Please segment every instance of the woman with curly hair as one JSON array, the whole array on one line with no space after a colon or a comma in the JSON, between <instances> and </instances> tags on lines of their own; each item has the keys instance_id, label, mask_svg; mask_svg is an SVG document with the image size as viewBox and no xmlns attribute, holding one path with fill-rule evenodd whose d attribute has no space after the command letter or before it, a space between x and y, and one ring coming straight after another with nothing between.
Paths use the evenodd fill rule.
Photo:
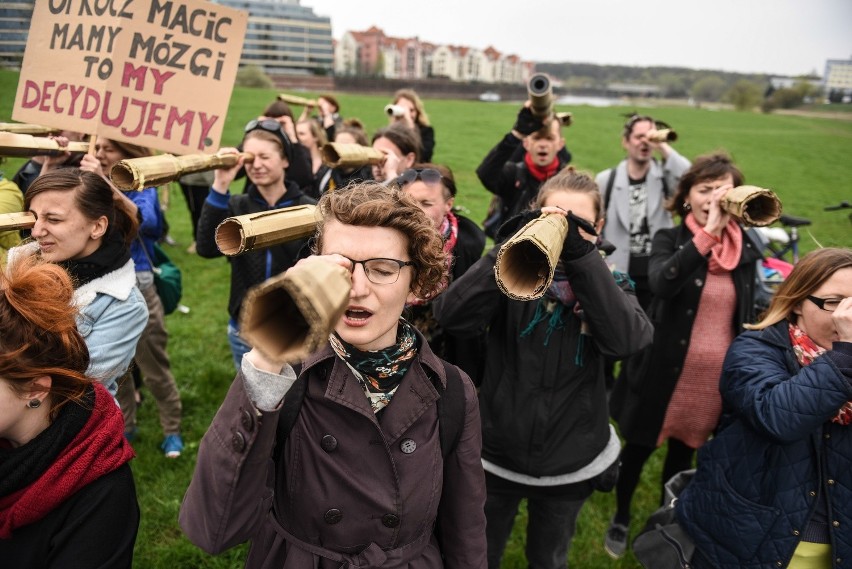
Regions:
<instances>
[{"instance_id":1,"label":"woman with curly hair","mask_svg":"<svg viewBox=\"0 0 852 569\"><path fill-rule=\"evenodd\" d=\"M348 304L327 343L300 363L299 370L264 357L256 348L246 354L229 393L200 445L197 468L181 509L180 522L192 543L214 554L249 540L247 567L324 568L347 566L397 568L485 568L484 476L480 460L481 435L475 388L466 374L436 357L421 334L401 316L405 305L414 298L431 298L447 276L443 240L414 200L395 188L365 182L324 194L317 206L320 216L315 237L315 254L296 264L302 271L326 263L340 265L352 273ZM453 427L444 412L454 391L464 411L458 414L456 444L445 445L444 432ZM295 399L298 404L294 420L287 427L282 408Z\"/></svg>"}]
</instances>

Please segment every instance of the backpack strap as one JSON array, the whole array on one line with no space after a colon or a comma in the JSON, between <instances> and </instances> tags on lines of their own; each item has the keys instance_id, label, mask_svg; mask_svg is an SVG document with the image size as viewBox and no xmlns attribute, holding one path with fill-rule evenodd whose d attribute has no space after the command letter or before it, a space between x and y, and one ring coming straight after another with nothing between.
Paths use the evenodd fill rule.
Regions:
<instances>
[{"instance_id":1,"label":"backpack strap","mask_svg":"<svg viewBox=\"0 0 852 569\"><path fill-rule=\"evenodd\" d=\"M442 359L447 379L447 384L436 404L438 412L439 424L439 435L442 453L444 459L456 450L464 426L465 412L465 399L463 382L458 368Z\"/></svg>"},{"instance_id":2,"label":"backpack strap","mask_svg":"<svg viewBox=\"0 0 852 569\"><path fill-rule=\"evenodd\" d=\"M439 436L443 459L449 456L456 448L460 439L465 417L464 385L458 367L443 361L447 380L446 389L441 390L440 383L437 378L432 378L441 395L436 404L438 412L439 426ZM276 443L273 453L273 460L277 463L284 448L284 444L296 422L307 390L306 378L300 375L301 364L293 365L297 375L296 380L288 391L280 413L277 426Z\"/></svg>"},{"instance_id":3,"label":"backpack strap","mask_svg":"<svg viewBox=\"0 0 852 569\"><path fill-rule=\"evenodd\" d=\"M604 194L604 204L603 211L605 215L607 213L616 174L617 167L613 167L610 171Z\"/></svg>"}]
</instances>

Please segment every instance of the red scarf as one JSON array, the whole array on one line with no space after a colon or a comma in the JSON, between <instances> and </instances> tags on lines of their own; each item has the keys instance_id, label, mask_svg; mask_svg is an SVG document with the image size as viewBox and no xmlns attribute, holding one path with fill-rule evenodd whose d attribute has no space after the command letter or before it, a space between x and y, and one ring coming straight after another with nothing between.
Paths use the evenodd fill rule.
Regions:
<instances>
[{"instance_id":1,"label":"red scarf","mask_svg":"<svg viewBox=\"0 0 852 569\"><path fill-rule=\"evenodd\" d=\"M793 350L800 365L807 366L827 350L815 344L811 338L795 324L789 322L789 334ZM852 421L852 401L847 401L840 409L832 421L844 425L849 425Z\"/></svg>"},{"instance_id":2,"label":"red scarf","mask_svg":"<svg viewBox=\"0 0 852 569\"><path fill-rule=\"evenodd\" d=\"M739 264L742 248L742 231L736 222L732 218L724 228L720 239L704 231L695 219L694 215L691 211L686 217L684 221L688 229L695 235L699 232L703 232L717 242L712 248L708 264L708 270L712 275L731 271Z\"/></svg>"},{"instance_id":3,"label":"red scarf","mask_svg":"<svg viewBox=\"0 0 852 569\"><path fill-rule=\"evenodd\" d=\"M47 470L42 473L33 483L12 494L0 498L0 539L8 539L16 529L39 521L81 489L103 476L115 470L134 457L134 451L124 437L124 424L123 417L113 398L100 383L94 382L95 400L91 414L85 425Z\"/></svg>"},{"instance_id":4,"label":"red scarf","mask_svg":"<svg viewBox=\"0 0 852 569\"><path fill-rule=\"evenodd\" d=\"M458 234L458 218L449 210L442 223L439 232L444 242L443 249L446 255L446 263L447 273L444 279L439 283L438 290L429 298L434 298L448 286L454 257L453 252L457 242ZM415 298L408 306L417 306L425 304L430 300Z\"/></svg>"},{"instance_id":5,"label":"red scarf","mask_svg":"<svg viewBox=\"0 0 852 569\"><path fill-rule=\"evenodd\" d=\"M548 165L543 168L535 165L529 152L524 155L524 161L532 176L540 182L544 181L556 174L559 168L559 162L558 157L554 157L553 161Z\"/></svg>"}]
</instances>

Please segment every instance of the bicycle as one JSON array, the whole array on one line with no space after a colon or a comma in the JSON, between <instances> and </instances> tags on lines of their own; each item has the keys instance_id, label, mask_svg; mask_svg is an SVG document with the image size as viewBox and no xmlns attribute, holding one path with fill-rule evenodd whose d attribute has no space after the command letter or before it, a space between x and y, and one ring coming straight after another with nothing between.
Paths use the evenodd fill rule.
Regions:
<instances>
[{"instance_id":1,"label":"bicycle","mask_svg":"<svg viewBox=\"0 0 852 569\"><path fill-rule=\"evenodd\" d=\"M824 211L838 211L842 209L852 209L852 205L849 201L845 200L836 205L824 207ZM852 224L852 213L850 213L848 217Z\"/></svg>"}]
</instances>

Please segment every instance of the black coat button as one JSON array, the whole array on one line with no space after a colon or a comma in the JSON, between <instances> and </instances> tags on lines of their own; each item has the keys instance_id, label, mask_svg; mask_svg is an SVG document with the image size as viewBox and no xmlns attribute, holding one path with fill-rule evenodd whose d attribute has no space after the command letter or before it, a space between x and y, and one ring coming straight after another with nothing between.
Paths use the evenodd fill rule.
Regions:
<instances>
[{"instance_id":1,"label":"black coat button","mask_svg":"<svg viewBox=\"0 0 852 569\"><path fill-rule=\"evenodd\" d=\"M400 449L403 453L407 454L411 454L415 451L417 446L415 441L411 439L407 438L402 440L400 444Z\"/></svg>"},{"instance_id":2,"label":"black coat button","mask_svg":"<svg viewBox=\"0 0 852 569\"><path fill-rule=\"evenodd\" d=\"M333 451L337 448L338 444L337 440L334 436L330 435L325 435L321 440L321 448L328 453Z\"/></svg>"},{"instance_id":3,"label":"black coat button","mask_svg":"<svg viewBox=\"0 0 852 569\"><path fill-rule=\"evenodd\" d=\"M398 526L400 522L400 518L393 514L385 514L382 518L382 524L386 527L390 528L394 528Z\"/></svg>"},{"instance_id":4,"label":"black coat button","mask_svg":"<svg viewBox=\"0 0 852 569\"><path fill-rule=\"evenodd\" d=\"M255 421L250 411L246 410L242 410L240 419L242 427L248 432L250 432L254 429Z\"/></svg>"},{"instance_id":5,"label":"black coat button","mask_svg":"<svg viewBox=\"0 0 852 569\"><path fill-rule=\"evenodd\" d=\"M244 451L246 446L246 442L245 438L241 432L235 432L232 437L231 443L233 448L236 452L240 453Z\"/></svg>"},{"instance_id":6,"label":"black coat button","mask_svg":"<svg viewBox=\"0 0 852 569\"><path fill-rule=\"evenodd\" d=\"M327 524L332 525L339 523L342 519L343 515L342 512L338 509L333 508L328 510L324 515L324 520Z\"/></svg>"}]
</instances>

